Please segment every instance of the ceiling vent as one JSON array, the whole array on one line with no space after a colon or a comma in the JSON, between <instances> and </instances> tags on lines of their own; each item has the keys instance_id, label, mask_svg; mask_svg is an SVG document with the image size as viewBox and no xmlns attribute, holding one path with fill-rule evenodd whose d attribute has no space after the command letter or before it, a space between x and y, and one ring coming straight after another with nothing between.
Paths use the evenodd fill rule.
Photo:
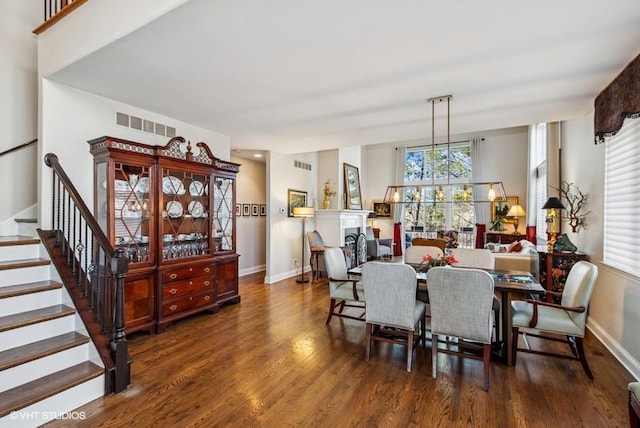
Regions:
<instances>
[{"instance_id":1,"label":"ceiling vent","mask_svg":"<svg viewBox=\"0 0 640 428\"><path fill-rule=\"evenodd\" d=\"M125 127L143 132L171 138L176 136L176 128L135 116L120 112L116 112L116 125Z\"/></svg>"}]
</instances>

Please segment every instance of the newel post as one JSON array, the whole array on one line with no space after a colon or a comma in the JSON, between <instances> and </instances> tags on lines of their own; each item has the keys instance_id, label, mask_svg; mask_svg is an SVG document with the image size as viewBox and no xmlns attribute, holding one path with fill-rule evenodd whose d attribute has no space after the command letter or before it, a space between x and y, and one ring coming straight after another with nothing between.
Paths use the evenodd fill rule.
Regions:
<instances>
[{"instance_id":1,"label":"newel post","mask_svg":"<svg viewBox=\"0 0 640 428\"><path fill-rule=\"evenodd\" d=\"M114 257L111 261L111 265L112 275L115 279L115 298L114 327L115 331L111 343L111 349L113 353L115 364L114 392L117 393L125 389L130 384L130 372L128 348L128 344L125 333L124 304L124 277L128 270L128 266L129 260L125 253L123 248L118 248Z\"/></svg>"}]
</instances>

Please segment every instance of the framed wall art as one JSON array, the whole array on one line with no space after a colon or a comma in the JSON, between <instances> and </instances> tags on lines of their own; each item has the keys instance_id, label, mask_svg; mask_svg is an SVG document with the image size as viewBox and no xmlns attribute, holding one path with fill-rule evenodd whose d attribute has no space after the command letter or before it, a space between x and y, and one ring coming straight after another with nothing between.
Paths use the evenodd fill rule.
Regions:
<instances>
[{"instance_id":1,"label":"framed wall art","mask_svg":"<svg viewBox=\"0 0 640 428\"><path fill-rule=\"evenodd\" d=\"M372 204L372 210L375 214L377 219L378 218L390 218L391 216L391 204L389 203L384 202L380 201L373 201Z\"/></svg>"},{"instance_id":2,"label":"framed wall art","mask_svg":"<svg viewBox=\"0 0 640 428\"><path fill-rule=\"evenodd\" d=\"M243 216L250 216L251 214L251 205L249 204L243 204Z\"/></svg>"},{"instance_id":3,"label":"framed wall art","mask_svg":"<svg viewBox=\"0 0 640 428\"><path fill-rule=\"evenodd\" d=\"M260 216L266 216L266 204L260 204Z\"/></svg>"},{"instance_id":4,"label":"framed wall art","mask_svg":"<svg viewBox=\"0 0 640 428\"><path fill-rule=\"evenodd\" d=\"M259 205L257 204L252 204L251 207L251 215L254 216L259 216Z\"/></svg>"},{"instance_id":5,"label":"framed wall art","mask_svg":"<svg viewBox=\"0 0 640 428\"><path fill-rule=\"evenodd\" d=\"M345 209L351 209L362 210L361 190L360 187L359 172L358 168L350 164L344 163L344 189L346 202Z\"/></svg>"},{"instance_id":6,"label":"framed wall art","mask_svg":"<svg viewBox=\"0 0 640 428\"><path fill-rule=\"evenodd\" d=\"M235 205L235 215L237 216L241 216L241 204L239 203Z\"/></svg>"},{"instance_id":7,"label":"framed wall art","mask_svg":"<svg viewBox=\"0 0 640 428\"><path fill-rule=\"evenodd\" d=\"M307 192L298 190L288 189L288 199L287 197L288 205L288 217L293 217L293 207L307 207Z\"/></svg>"},{"instance_id":8,"label":"framed wall art","mask_svg":"<svg viewBox=\"0 0 640 428\"><path fill-rule=\"evenodd\" d=\"M507 218L506 215L509 211L512 205L518 205L518 196L507 196L506 200L494 201L491 204L491 220L494 224L498 219L502 223L513 223L513 219Z\"/></svg>"}]
</instances>

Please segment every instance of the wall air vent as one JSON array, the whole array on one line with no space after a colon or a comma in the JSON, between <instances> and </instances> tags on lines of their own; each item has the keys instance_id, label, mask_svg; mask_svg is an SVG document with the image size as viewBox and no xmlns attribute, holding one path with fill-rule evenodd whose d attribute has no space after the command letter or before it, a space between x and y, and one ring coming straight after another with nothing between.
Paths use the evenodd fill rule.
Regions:
<instances>
[{"instance_id":1,"label":"wall air vent","mask_svg":"<svg viewBox=\"0 0 640 428\"><path fill-rule=\"evenodd\" d=\"M294 161L294 167L307 170L310 171L312 170L312 166L311 164L299 161L295 160L297 161Z\"/></svg>"},{"instance_id":2,"label":"wall air vent","mask_svg":"<svg viewBox=\"0 0 640 428\"><path fill-rule=\"evenodd\" d=\"M163 124L124 113L120 112L116 112L116 125L125 127L148 133L172 138L176 136L176 128Z\"/></svg>"}]
</instances>

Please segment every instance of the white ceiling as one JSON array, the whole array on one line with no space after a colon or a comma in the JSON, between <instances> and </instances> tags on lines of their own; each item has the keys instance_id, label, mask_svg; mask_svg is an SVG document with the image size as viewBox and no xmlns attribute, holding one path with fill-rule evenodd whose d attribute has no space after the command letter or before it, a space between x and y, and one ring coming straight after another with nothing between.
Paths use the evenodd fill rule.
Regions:
<instances>
[{"instance_id":1,"label":"white ceiling","mask_svg":"<svg viewBox=\"0 0 640 428\"><path fill-rule=\"evenodd\" d=\"M191 0L162 17L51 76L54 80L231 136L232 148L274 150L283 153L305 152L339 147L428 138L431 132L430 97L451 94L451 134L457 134L582 117L592 111L594 98L640 51L640 0L487 0L483 1L461 0ZM436 134L447 132L440 121L446 110L437 107Z\"/></svg>"}]
</instances>

